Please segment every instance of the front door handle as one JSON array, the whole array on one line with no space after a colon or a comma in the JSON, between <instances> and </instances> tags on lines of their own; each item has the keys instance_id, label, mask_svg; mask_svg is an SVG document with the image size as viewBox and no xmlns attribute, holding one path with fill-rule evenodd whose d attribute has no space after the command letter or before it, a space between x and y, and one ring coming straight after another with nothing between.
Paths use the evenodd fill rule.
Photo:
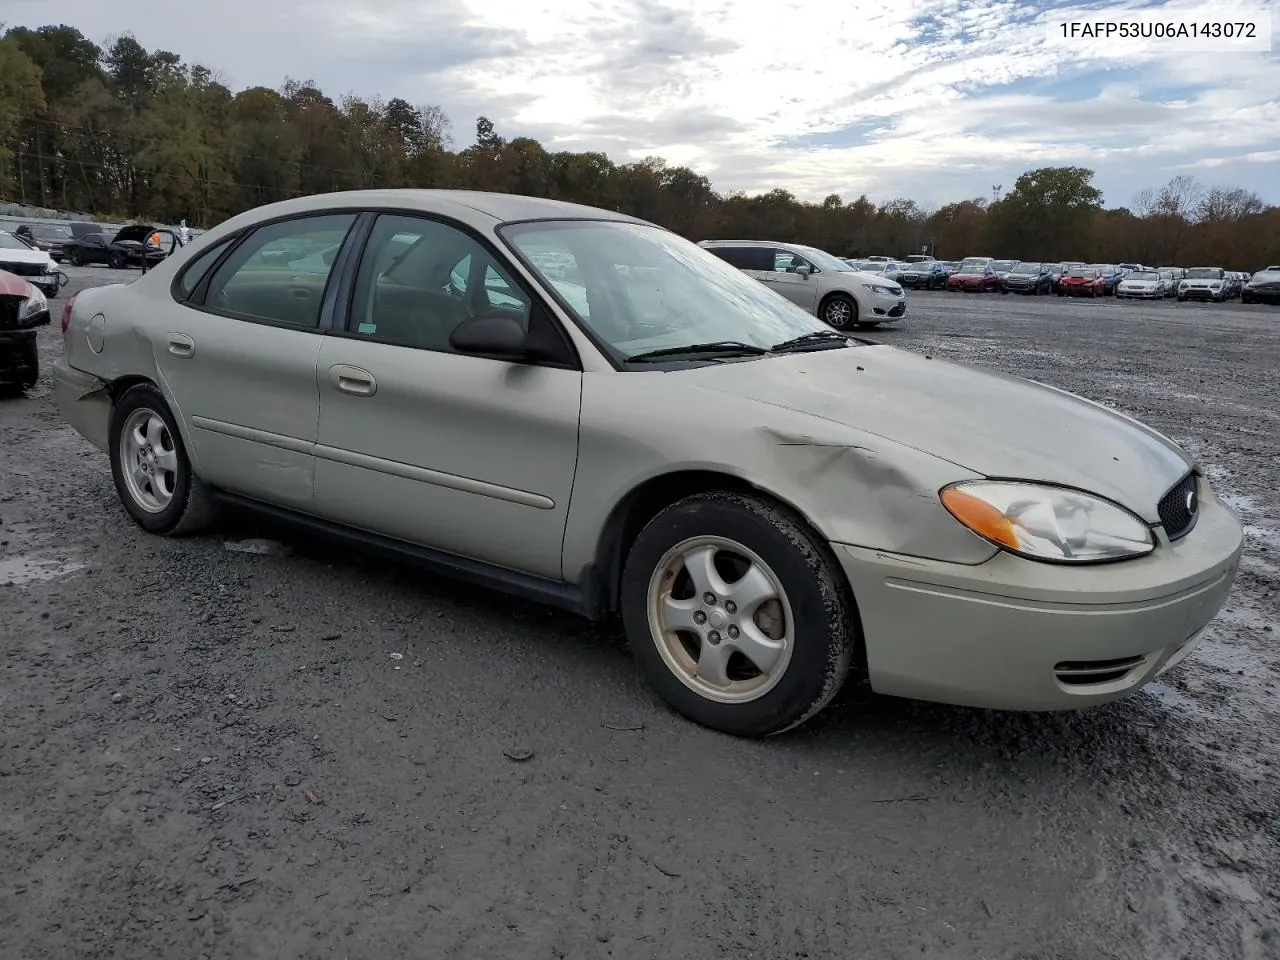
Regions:
<instances>
[{"instance_id":1,"label":"front door handle","mask_svg":"<svg viewBox=\"0 0 1280 960\"><path fill-rule=\"evenodd\" d=\"M329 370L329 379L332 385L340 391L354 396L369 397L374 395L376 391L376 381L370 372L359 367L343 364L333 365Z\"/></svg>"},{"instance_id":2,"label":"front door handle","mask_svg":"<svg viewBox=\"0 0 1280 960\"><path fill-rule=\"evenodd\" d=\"M184 334L172 333L168 335L168 352L173 356L179 358L189 358L193 356L195 349L194 339Z\"/></svg>"}]
</instances>

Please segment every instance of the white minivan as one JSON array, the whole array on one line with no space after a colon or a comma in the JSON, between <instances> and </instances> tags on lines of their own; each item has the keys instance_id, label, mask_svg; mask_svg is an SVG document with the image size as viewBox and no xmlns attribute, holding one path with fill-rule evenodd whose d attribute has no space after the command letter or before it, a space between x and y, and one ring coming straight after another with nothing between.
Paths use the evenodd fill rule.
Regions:
<instances>
[{"instance_id":1,"label":"white minivan","mask_svg":"<svg viewBox=\"0 0 1280 960\"><path fill-rule=\"evenodd\" d=\"M906 312L905 294L901 285L881 275L856 271L850 264L819 249L801 244L746 240L705 240L700 246L770 287L783 296L817 316L831 327L842 330L900 321Z\"/></svg>"}]
</instances>

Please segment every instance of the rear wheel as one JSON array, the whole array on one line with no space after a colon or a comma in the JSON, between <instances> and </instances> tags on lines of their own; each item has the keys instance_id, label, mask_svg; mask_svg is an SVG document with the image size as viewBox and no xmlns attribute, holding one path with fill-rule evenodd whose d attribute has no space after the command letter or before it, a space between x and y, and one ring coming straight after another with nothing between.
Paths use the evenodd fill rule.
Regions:
<instances>
[{"instance_id":1,"label":"rear wheel","mask_svg":"<svg viewBox=\"0 0 1280 960\"><path fill-rule=\"evenodd\" d=\"M75 266L80 267L84 265L84 257L82 252L77 248L72 251L69 257L70 263Z\"/></svg>"},{"instance_id":2,"label":"rear wheel","mask_svg":"<svg viewBox=\"0 0 1280 960\"><path fill-rule=\"evenodd\" d=\"M114 251L109 254L108 261L109 268L114 269L121 269L125 266L123 256L117 252Z\"/></svg>"},{"instance_id":3,"label":"rear wheel","mask_svg":"<svg viewBox=\"0 0 1280 960\"><path fill-rule=\"evenodd\" d=\"M846 294L838 293L830 296L823 304L821 310L821 317L823 321L833 328L843 330L850 329L858 324L858 306L855 300Z\"/></svg>"},{"instance_id":4,"label":"rear wheel","mask_svg":"<svg viewBox=\"0 0 1280 960\"><path fill-rule=\"evenodd\" d=\"M112 412L109 452L116 489L125 508L138 525L149 532L164 535L180 535L197 531L212 521L215 511L206 487L193 472L173 416L160 392L149 383L129 388Z\"/></svg>"},{"instance_id":5,"label":"rear wheel","mask_svg":"<svg viewBox=\"0 0 1280 960\"><path fill-rule=\"evenodd\" d=\"M798 726L820 710L836 695L851 667L857 637L853 609L843 574L826 546L794 513L769 501L739 493L717 492L690 497L663 510L642 530L627 558L621 590L622 615L632 652L647 680L673 709L705 726L739 736L767 736Z\"/></svg>"}]
</instances>

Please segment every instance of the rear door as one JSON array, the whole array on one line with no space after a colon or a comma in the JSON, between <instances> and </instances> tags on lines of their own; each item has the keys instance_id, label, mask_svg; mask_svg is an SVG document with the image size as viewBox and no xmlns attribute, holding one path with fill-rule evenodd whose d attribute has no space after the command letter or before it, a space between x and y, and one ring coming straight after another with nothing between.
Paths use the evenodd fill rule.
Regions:
<instances>
[{"instance_id":1,"label":"rear door","mask_svg":"<svg viewBox=\"0 0 1280 960\"><path fill-rule=\"evenodd\" d=\"M282 506L309 511L313 504L314 452L318 428L317 359L322 339L321 320L333 264L357 216L353 212L290 218L259 227L241 241L201 254L179 277L179 298L190 288L190 300L176 302L166 317L168 329L156 342L157 362L167 392L190 429L189 439L200 476L216 486Z\"/></svg>"}]
</instances>

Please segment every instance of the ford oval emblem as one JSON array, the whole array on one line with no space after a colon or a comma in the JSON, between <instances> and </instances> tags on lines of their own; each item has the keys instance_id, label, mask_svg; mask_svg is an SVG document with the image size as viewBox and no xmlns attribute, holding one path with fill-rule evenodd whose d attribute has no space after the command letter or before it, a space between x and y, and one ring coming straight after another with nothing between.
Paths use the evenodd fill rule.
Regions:
<instances>
[{"instance_id":1,"label":"ford oval emblem","mask_svg":"<svg viewBox=\"0 0 1280 960\"><path fill-rule=\"evenodd\" d=\"M1189 515L1194 515L1198 507L1198 500L1196 491L1193 489L1187 493L1185 502L1186 510Z\"/></svg>"}]
</instances>

